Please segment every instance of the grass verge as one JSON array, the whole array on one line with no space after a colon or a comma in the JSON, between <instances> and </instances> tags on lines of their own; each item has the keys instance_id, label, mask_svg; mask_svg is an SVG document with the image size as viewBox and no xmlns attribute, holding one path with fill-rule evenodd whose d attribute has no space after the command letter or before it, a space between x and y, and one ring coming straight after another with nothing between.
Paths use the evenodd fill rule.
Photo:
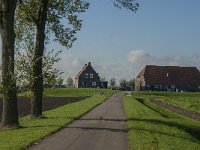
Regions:
<instances>
[{"instance_id":1,"label":"grass verge","mask_svg":"<svg viewBox=\"0 0 200 150\"><path fill-rule=\"evenodd\" d=\"M25 117L20 119L20 124L22 127L18 129L14 130L8 130L0 131L0 150L18 150L25 149L32 144L49 135L57 131L65 126L74 120L78 118L89 111L96 106L100 104L114 93L115 92L107 92L106 94L102 95L96 95L88 98L82 101L70 104L45 112L44 113L45 119L31 120Z\"/></svg>"},{"instance_id":2,"label":"grass verge","mask_svg":"<svg viewBox=\"0 0 200 150\"><path fill-rule=\"evenodd\" d=\"M129 143L130 149L139 150L146 150L144 149L153 150L193 150L200 149L200 122L188 119L180 116L172 112L163 109L153 104L151 104L145 99L134 97L129 97L125 96L123 100L125 113L128 121L128 131Z\"/></svg>"},{"instance_id":3,"label":"grass verge","mask_svg":"<svg viewBox=\"0 0 200 150\"><path fill-rule=\"evenodd\" d=\"M167 103L180 107L184 108L191 111L200 112L200 92L142 92L142 94L138 92L139 93L134 93L134 95L145 97L150 98L155 98L160 99L166 102Z\"/></svg>"},{"instance_id":4,"label":"grass verge","mask_svg":"<svg viewBox=\"0 0 200 150\"><path fill-rule=\"evenodd\" d=\"M59 88L51 89L53 88L48 88L44 90L44 96L57 97L85 97L94 95L105 94L112 92L113 92L112 90L108 89L91 88ZM24 96L29 97L31 96L31 92L27 92L29 91L21 93L20 92L19 96Z\"/></svg>"}]
</instances>

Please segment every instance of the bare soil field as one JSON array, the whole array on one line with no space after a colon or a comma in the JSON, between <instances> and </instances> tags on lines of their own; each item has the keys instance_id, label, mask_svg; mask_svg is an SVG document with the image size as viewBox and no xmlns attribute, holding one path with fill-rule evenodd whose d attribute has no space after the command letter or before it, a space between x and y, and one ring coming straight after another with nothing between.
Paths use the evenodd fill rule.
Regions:
<instances>
[{"instance_id":1,"label":"bare soil field","mask_svg":"<svg viewBox=\"0 0 200 150\"><path fill-rule=\"evenodd\" d=\"M188 117L192 119L199 120L200 122L200 113L187 110L183 108L169 104L166 103L161 100L155 99L151 99L150 101L155 104L161 107L165 108L181 115Z\"/></svg>"},{"instance_id":2,"label":"bare soil field","mask_svg":"<svg viewBox=\"0 0 200 150\"><path fill-rule=\"evenodd\" d=\"M65 105L69 103L72 103L80 101L86 98L87 97L44 97L43 100L43 111L48 111L46 110L54 109L61 106ZM18 113L20 117L22 117L30 114L31 106L31 102L30 98L26 97L18 97ZM0 121L2 117L2 109L3 101L1 97L0 100Z\"/></svg>"}]
</instances>

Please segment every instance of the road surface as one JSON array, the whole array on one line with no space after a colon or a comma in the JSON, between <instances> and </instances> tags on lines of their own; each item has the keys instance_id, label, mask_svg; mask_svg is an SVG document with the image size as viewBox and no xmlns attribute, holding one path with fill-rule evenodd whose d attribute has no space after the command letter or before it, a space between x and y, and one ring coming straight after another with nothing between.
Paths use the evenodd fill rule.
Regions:
<instances>
[{"instance_id":1,"label":"road surface","mask_svg":"<svg viewBox=\"0 0 200 150\"><path fill-rule=\"evenodd\" d=\"M40 143L29 148L29 150L128 150L128 142L126 130L126 123L122 107L122 102L123 92L114 95L102 104L98 106L94 109L78 120L69 125L65 128L56 133L49 137L41 141Z\"/></svg>"}]
</instances>

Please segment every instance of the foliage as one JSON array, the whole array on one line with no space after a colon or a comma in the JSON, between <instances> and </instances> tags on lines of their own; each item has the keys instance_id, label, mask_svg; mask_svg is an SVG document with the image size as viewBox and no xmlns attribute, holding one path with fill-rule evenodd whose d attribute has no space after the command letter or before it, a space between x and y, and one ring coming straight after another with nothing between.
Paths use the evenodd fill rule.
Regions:
<instances>
[{"instance_id":1,"label":"foliage","mask_svg":"<svg viewBox=\"0 0 200 150\"><path fill-rule=\"evenodd\" d=\"M62 85L64 80L63 78L59 76L57 79L57 83L58 85Z\"/></svg>"},{"instance_id":2,"label":"foliage","mask_svg":"<svg viewBox=\"0 0 200 150\"><path fill-rule=\"evenodd\" d=\"M31 49L23 51L18 50L16 53L16 58L15 63L16 69L17 85L22 91L26 90L26 91L31 89L33 82L34 78L33 73L33 55L34 57L33 51L33 47L31 46L28 47ZM44 85L45 87L49 87L55 85L56 83L56 78L61 74L63 73L58 70L59 69L54 68L55 63L57 63L60 59L59 55L61 52L62 51L54 52L54 50L48 52L46 51L45 50L45 54L43 57L43 69L42 67L43 73L42 75L44 80Z\"/></svg>"},{"instance_id":3,"label":"foliage","mask_svg":"<svg viewBox=\"0 0 200 150\"><path fill-rule=\"evenodd\" d=\"M45 1L48 3L48 7L46 25L45 33L46 37L46 45L50 39L50 35L54 35L54 41L59 42L60 44L69 48L71 47L73 42L76 40L75 35L77 31L79 31L82 25L82 20L79 20L77 15L83 12L88 8L89 4L86 2L79 0L72 1L70 0L62 0L54 1L48 0L50 1ZM30 0L28 1L23 1L19 4L18 5L16 13L16 29L17 37L18 41L21 46L26 46L23 44L29 44L30 40L32 39L31 43L35 43L35 38L36 28L40 14L38 14L38 7L40 4L41 0ZM66 19L64 21L64 23L62 19Z\"/></svg>"},{"instance_id":4,"label":"foliage","mask_svg":"<svg viewBox=\"0 0 200 150\"><path fill-rule=\"evenodd\" d=\"M139 5L140 4L135 1L137 0L115 0L113 3L116 7L121 8L123 7L128 9L134 12L136 12L138 9Z\"/></svg>"},{"instance_id":5,"label":"foliage","mask_svg":"<svg viewBox=\"0 0 200 150\"><path fill-rule=\"evenodd\" d=\"M120 87L126 87L127 85L127 80L125 79L121 79L119 82Z\"/></svg>"},{"instance_id":6,"label":"foliage","mask_svg":"<svg viewBox=\"0 0 200 150\"><path fill-rule=\"evenodd\" d=\"M132 80L127 81L127 86L131 88L133 91L135 88L135 79L130 79Z\"/></svg>"},{"instance_id":7,"label":"foliage","mask_svg":"<svg viewBox=\"0 0 200 150\"><path fill-rule=\"evenodd\" d=\"M116 86L116 79L114 77L110 79L110 86Z\"/></svg>"},{"instance_id":8,"label":"foliage","mask_svg":"<svg viewBox=\"0 0 200 150\"><path fill-rule=\"evenodd\" d=\"M25 117L20 119L20 125L23 127L18 130L10 130L0 131L0 149L7 150L19 150L24 149L31 144L55 132L62 128L74 120L80 117L89 111L96 106L100 104L110 96L113 94L111 93L107 93L107 95L97 96L93 96L82 101L74 103L69 104L62 107L57 108L53 110L48 111L44 113L45 117L44 119L31 120Z\"/></svg>"},{"instance_id":9,"label":"foliage","mask_svg":"<svg viewBox=\"0 0 200 150\"><path fill-rule=\"evenodd\" d=\"M68 77L66 81L67 86L69 87L73 87L74 86L74 82L72 78L73 77Z\"/></svg>"},{"instance_id":10,"label":"foliage","mask_svg":"<svg viewBox=\"0 0 200 150\"><path fill-rule=\"evenodd\" d=\"M144 96L142 100L142 94L138 94L131 97L126 96L124 99L124 103L125 113L127 117L128 123L128 130L129 144L131 149L152 149L156 150L160 149L164 150L173 149L180 150L182 149L187 150L200 149L200 123L197 121L191 120L177 115L172 112L164 110L156 105L150 105ZM137 97L140 96L140 98Z\"/></svg>"}]
</instances>

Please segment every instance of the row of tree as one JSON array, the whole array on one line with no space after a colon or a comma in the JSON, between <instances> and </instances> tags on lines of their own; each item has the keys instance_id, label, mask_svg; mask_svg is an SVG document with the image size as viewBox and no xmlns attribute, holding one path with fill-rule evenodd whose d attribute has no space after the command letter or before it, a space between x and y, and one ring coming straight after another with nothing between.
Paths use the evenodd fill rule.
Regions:
<instances>
[{"instance_id":1,"label":"row of tree","mask_svg":"<svg viewBox=\"0 0 200 150\"><path fill-rule=\"evenodd\" d=\"M19 127L17 105L16 80L15 64L15 53L18 51L18 56L29 55L28 63L24 61L16 63L16 64L20 64L22 69L29 67L30 73L28 76L30 88L32 92L31 105L31 118L38 118L42 117L42 102L44 86L44 76L49 76L44 72L45 64L45 52L48 51L45 46L53 39L55 41L68 48L72 47L72 43L76 40L75 35L81 28L83 22L78 17L78 15L88 9L89 4L83 0L55 0L57 1L49 0L0 0L0 32L2 39L2 75L3 97L3 106L2 127ZM132 11L136 11L139 5L133 0L115 0L114 5L120 8L124 7ZM18 75L23 79L25 75L22 70ZM54 68L50 71L55 71Z\"/></svg>"},{"instance_id":2,"label":"row of tree","mask_svg":"<svg viewBox=\"0 0 200 150\"><path fill-rule=\"evenodd\" d=\"M127 79L123 79L119 80L119 87L130 87L133 91L135 87L135 79L125 80ZM115 87L117 84L116 80L113 76L113 78L111 78L109 83L111 87Z\"/></svg>"}]
</instances>

